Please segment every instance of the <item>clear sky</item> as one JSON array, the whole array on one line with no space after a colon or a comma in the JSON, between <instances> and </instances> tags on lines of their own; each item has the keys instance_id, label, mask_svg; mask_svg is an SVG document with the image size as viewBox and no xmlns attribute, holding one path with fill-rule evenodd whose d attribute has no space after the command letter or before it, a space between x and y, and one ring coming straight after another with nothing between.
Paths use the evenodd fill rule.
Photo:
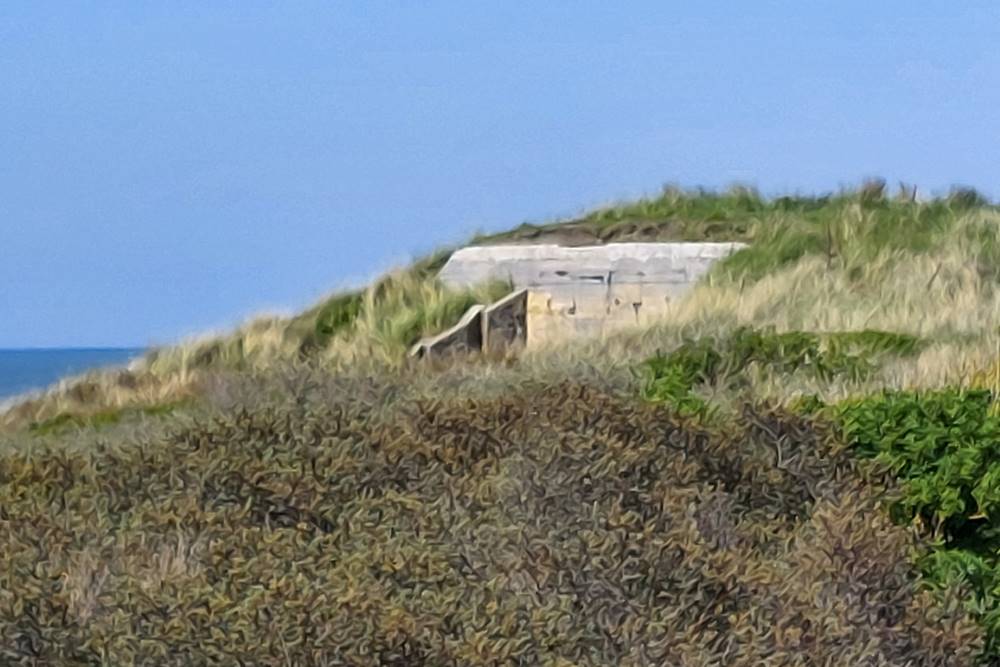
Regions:
<instances>
[{"instance_id":1,"label":"clear sky","mask_svg":"<svg viewBox=\"0 0 1000 667\"><path fill-rule=\"evenodd\" d=\"M592 2L358 2L222 2L4 3L0 11L0 347L162 344L201 330L230 326L260 310L297 309L333 290L468 234L569 215L619 198L657 192L663 184L722 186L739 180L769 193L829 191L872 175L912 181L933 192L960 182L1000 196L1000 3L982 1Z\"/></svg>"}]
</instances>

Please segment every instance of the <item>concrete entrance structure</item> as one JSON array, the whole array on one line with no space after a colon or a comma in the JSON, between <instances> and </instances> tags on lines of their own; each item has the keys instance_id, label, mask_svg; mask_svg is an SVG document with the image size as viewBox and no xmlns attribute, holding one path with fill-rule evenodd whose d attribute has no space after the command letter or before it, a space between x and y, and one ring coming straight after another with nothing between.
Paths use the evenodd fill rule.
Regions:
<instances>
[{"instance_id":1,"label":"concrete entrance structure","mask_svg":"<svg viewBox=\"0 0 1000 667\"><path fill-rule=\"evenodd\" d=\"M528 290L517 290L487 307L480 304L472 306L454 326L437 335L422 339L411 348L410 357L439 357L458 352L481 351L501 352L524 345L526 341Z\"/></svg>"},{"instance_id":2,"label":"concrete entrance structure","mask_svg":"<svg viewBox=\"0 0 1000 667\"><path fill-rule=\"evenodd\" d=\"M597 246L569 247L546 245L473 246L456 251L441 270L440 280L449 287L467 287L491 280L509 281L517 290L527 290L525 343L529 346L575 337L603 335L625 327L649 324L663 316L669 303L683 295L708 271L712 264L745 246L739 243L623 243Z\"/></svg>"},{"instance_id":3,"label":"concrete entrance structure","mask_svg":"<svg viewBox=\"0 0 1000 667\"><path fill-rule=\"evenodd\" d=\"M483 305L478 304L471 307L456 324L438 335L421 340L411 348L409 353L411 357L441 356L453 353L465 353L483 350L483 320L482 315L485 309Z\"/></svg>"}]
</instances>

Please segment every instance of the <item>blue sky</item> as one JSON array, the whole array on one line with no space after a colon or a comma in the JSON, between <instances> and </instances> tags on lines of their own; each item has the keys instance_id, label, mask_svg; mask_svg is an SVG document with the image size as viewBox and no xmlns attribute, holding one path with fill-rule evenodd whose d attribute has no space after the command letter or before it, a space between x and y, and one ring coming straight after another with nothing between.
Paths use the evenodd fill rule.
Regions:
<instances>
[{"instance_id":1,"label":"blue sky","mask_svg":"<svg viewBox=\"0 0 1000 667\"><path fill-rule=\"evenodd\" d=\"M472 233L564 216L620 198L655 192L664 184L722 186L737 181L756 185L766 193L829 191L871 175L914 182L932 192L960 182L1000 196L1000 49L996 48L1000 8L995 2L587 2L3 3L0 22L0 347L139 345L168 342L200 330L230 326L261 310L296 309L345 284L357 283L396 263Z\"/></svg>"}]
</instances>

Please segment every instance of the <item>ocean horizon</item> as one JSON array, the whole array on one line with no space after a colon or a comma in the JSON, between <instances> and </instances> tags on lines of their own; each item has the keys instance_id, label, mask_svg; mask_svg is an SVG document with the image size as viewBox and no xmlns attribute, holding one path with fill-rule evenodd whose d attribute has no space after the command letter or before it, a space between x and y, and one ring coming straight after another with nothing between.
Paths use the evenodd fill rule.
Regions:
<instances>
[{"instance_id":1,"label":"ocean horizon","mask_svg":"<svg viewBox=\"0 0 1000 667\"><path fill-rule=\"evenodd\" d=\"M125 365L131 360L143 354L144 348L88 348L46 348L0 349L0 404L19 395L44 389L54 384L64 377L78 375L88 370Z\"/></svg>"}]
</instances>

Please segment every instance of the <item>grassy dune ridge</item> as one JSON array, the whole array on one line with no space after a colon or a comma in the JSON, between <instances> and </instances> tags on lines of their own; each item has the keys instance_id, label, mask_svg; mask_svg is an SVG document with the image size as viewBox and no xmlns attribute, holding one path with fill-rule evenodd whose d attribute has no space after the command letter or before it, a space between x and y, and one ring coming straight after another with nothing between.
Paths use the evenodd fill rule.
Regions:
<instances>
[{"instance_id":1,"label":"grassy dune ridge","mask_svg":"<svg viewBox=\"0 0 1000 667\"><path fill-rule=\"evenodd\" d=\"M901 370L909 381L943 372L968 374L980 366L1000 322L1000 296L994 288L1000 269L999 211L973 191L959 189L946 197L919 202L907 188L890 198L876 182L856 191L822 196L765 198L742 186L723 192L666 188L662 196L604 208L574 220L543 226L523 226L509 233L479 238L474 242L566 241L579 236L562 230L587 230L586 242L629 240L743 240L752 246L718 265L701 287L666 317L672 331L711 332L740 325L775 326L783 330L851 330L869 328L931 335L939 344L916 369ZM366 363L376 367L399 367L405 349L421 336L447 327L468 304L502 294L504 285L486 286L471 293L452 293L435 284L434 275L450 253L446 249L389 274L362 291L334 294L298 316L255 318L231 334L202 337L154 351L130 373L96 375L61 387L0 417L0 425L22 425L69 413L175 401L195 393L214 374L292 362L318 363L334 369ZM940 364L930 360L935 354L945 357ZM662 341L661 331L650 335Z\"/></svg>"},{"instance_id":2,"label":"grassy dune ridge","mask_svg":"<svg viewBox=\"0 0 1000 667\"><path fill-rule=\"evenodd\" d=\"M752 245L721 263L655 327L523 353L519 358L476 357L433 365L407 362L404 351L416 338L451 324L470 304L500 295L504 284L451 293L433 279L447 251L391 273L361 291L334 295L294 318L259 318L233 332L155 351L132 370L77 379L6 414L0 442L0 529L0 658L15 664L174 664L377 665L513 664L596 665L990 664L1000 652L1000 468L994 450L1000 428L1000 211L969 189L926 202L871 182L858 190L819 197L763 197L744 187L722 192L666 190L659 197L608 207L559 224L523 227L475 242L611 242L617 240L743 240Z\"/></svg>"}]
</instances>

